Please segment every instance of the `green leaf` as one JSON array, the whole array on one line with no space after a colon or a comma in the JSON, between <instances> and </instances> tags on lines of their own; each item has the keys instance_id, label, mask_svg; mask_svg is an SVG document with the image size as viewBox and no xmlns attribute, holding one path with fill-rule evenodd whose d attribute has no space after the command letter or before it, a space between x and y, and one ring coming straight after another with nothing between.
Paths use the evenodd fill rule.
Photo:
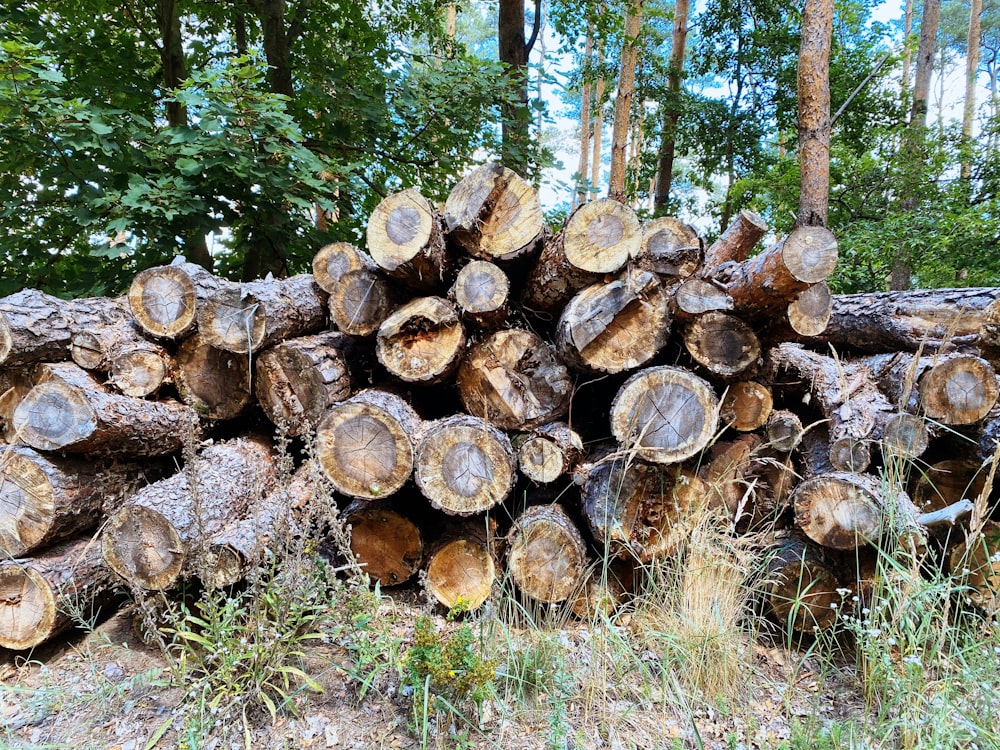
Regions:
<instances>
[{"instance_id":1,"label":"green leaf","mask_svg":"<svg viewBox=\"0 0 1000 750\"><path fill-rule=\"evenodd\" d=\"M176 166L183 176L191 176L196 175L201 172L201 163L194 159L185 157L177 158Z\"/></svg>"}]
</instances>

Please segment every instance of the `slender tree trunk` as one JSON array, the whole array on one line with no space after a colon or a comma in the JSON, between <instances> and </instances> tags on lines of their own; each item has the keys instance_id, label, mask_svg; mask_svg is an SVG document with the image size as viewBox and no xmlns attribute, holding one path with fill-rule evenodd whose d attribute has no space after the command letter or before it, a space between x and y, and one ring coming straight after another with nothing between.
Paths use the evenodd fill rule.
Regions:
<instances>
[{"instance_id":1,"label":"slender tree trunk","mask_svg":"<svg viewBox=\"0 0 1000 750\"><path fill-rule=\"evenodd\" d=\"M930 85L941 7L940 0L924 0L919 46L914 76L913 97L908 126L905 133L901 157L903 161L903 182L899 206L904 211L914 211L919 203L919 181L925 159L924 145ZM890 290L902 290L910 288L912 273L912 261L902 248L894 257L890 277Z\"/></svg>"},{"instance_id":2,"label":"slender tree trunk","mask_svg":"<svg viewBox=\"0 0 1000 750\"><path fill-rule=\"evenodd\" d=\"M673 165L675 156L676 132L681 113L681 88L686 41L689 6L689 0L675 0L671 53L668 66L667 93L663 108L664 112L654 202L654 212L660 214L664 212L668 204L672 180Z\"/></svg>"},{"instance_id":3,"label":"slender tree trunk","mask_svg":"<svg viewBox=\"0 0 1000 750\"><path fill-rule=\"evenodd\" d=\"M580 186L578 187L574 201L574 206L586 201L588 191L583 187L583 183L588 179L589 167L591 124L590 100L591 96L590 72L588 69L593 52L593 39L589 25L588 28L584 52L584 61L582 66L583 74L580 117L581 129L580 152L577 174Z\"/></svg>"},{"instance_id":4,"label":"slender tree trunk","mask_svg":"<svg viewBox=\"0 0 1000 750\"><path fill-rule=\"evenodd\" d=\"M979 63L979 55L981 28L982 0L971 0L971 5L967 41L967 54L966 85L964 101L962 128L962 140L963 148L961 166L961 179L969 181L972 173L970 153L972 145L973 123L976 101L975 89Z\"/></svg>"},{"instance_id":5,"label":"slender tree trunk","mask_svg":"<svg viewBox=\"0 0 1000 750\"><path fill-rule=\"evenodd\" d=\"M603 101L605 86L605 80L603 76L603 67L604 59L603 50L598 50L597 64L601 72L595 87L595 108L591 164L590 188L594 192L600 180L601 152L603 129Z\"/></svg>"},{"instance_id":6,"label":"slender tree trunk","mask_svg":"<svg viewBox=\"0 0 1000 750\"><path fill-rule=\"evenodd\" d=\"M829 68L834 0L807 0L802 17L802 38L799 55L798 75L799 127L800 196L797 224L826 226L828 214L830 170L830 103Z\"/></svg>"},{"instance_id":7,"label":"slender tree trunk","mask_svg":"<svg viewBox=\"0 0 1000 750\"><path fill-rule=\"evenodd\" d=\"M530 114L528 108L528 87L527 68L528 56L537 34L540 21L540 0L536 2L533 32L530 40L526 40L524 30L524 0L500 0L498 19L498 50L500 63L505 64L516 93L513 101L504 102L503 111L502 134L502 162L519 174L526 175L529 164L528 154Z\"/></svg>"},{"instance_id":8,"label":"slender tree trunk","mask_svg":"<svg viewBox=\"0 0 1000 750\"><path fill-rule=\"evenodd\" d=\"M909 95L911 61L910 42L913 25L913 0L906 0L904 14L904 32L903 67L901 77L901 97L904 103L904 105Z\"/></svg>"},{"instance_id":9,"label":"slender tree trunk","mask_svg":"<svg viewBox=\"0 0 1000 750\"><path fill-rule=\"evenodd\" d=\"M609 197L625 203L626 152L628 139L630 112L634 95L634 88L638 49L637 44L641 27L642 7L642 0L631 0L626 12L625 29L615 106L615 114L612 140L611 167L609 181Z\"/></svg>"}]
</instances>

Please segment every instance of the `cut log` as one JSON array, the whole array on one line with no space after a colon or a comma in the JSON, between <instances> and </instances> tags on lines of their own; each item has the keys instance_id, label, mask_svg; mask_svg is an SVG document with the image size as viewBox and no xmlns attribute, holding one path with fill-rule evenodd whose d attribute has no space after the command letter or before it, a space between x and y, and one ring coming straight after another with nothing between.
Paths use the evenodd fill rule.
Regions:
<instances>
[{"instance_id":1,"label":"cut log","mask_svg":"<svg viewBox=\"0 0 1000 750\"><path fill-rule=\"evenodd\" d=\"M736 266L727 284L727 289L740 313L762 319L777 309L783 309L809 286L826 280L832 273L836 265L838 254L837 242L832 232L822 226L797 226L785 239L759 255Z\"/></svg>"},{"instance_id":2,"label":"cut log","mask_svg":"<svg viewBox=\"0 0 1000 750\"><path fill-rule=\"evenodd\" d=\"M631 259L639 254L642 239L641 226L632 209L611 199L603 199L583 204L572 213L561 231L545 245L523 289L522 303L526 309L537 313L556 314L575 293L600 280L602 274L617 272Z\"/></svg>"},{"instance_id":3,"label":"cut log","mask_svg":"<svg viewBox=\"0 0 1000 750\"><path fill-rule=\"evenodd\" d=\"M490 262L479 260L473 260L464 266L459 273L454 284L449 292L449 298L453 300L460 311L463 319L484 330L496 329L507 319L510 288L509 278L500 267Z\"/></svg>"},{"instance_id":4,"label":"cut log","mask_svg":"<svg viewBox=\"0 0 1000 750\"><path fill-rule=\"evenodd\" d=\"M765 435L768 445L776 451L785 453L789 453L797 448L803 438L804 430L800 418L795 413L788 410L774 410L769 416L765 428Z\"/></svg>"},{"instance_id":5,"label":"cut log","mask_svg":"<svg viewBox=\"0 0 1000 750\"><path fill-rule=\"evenodd\" d=\"M26 289L0 299L0 365L11 367L45 361L57 362L69 359L72 337L76 333L127 319L128 314L119 300L101 297L63 300L33 289Z\"/></svg>"},{"instance_id":6,"label":"cut log","mask_svg":"<svg viewBox=\"0 0 1000 750\"><path fill-rule=\"evenodd\" d=\"M107 383L125 395L141 398L156 393L161 386L170 380L174 360L165 348L142 336L138 325L130 316L104 326L94 326L88 330L75 333L72 338L70 351L73 361L82 368L107 373Z\"/></svg>"},{"instance_id":7,"label":"cut log","mask_svg":"<svg viewBox=\"0 0 1000 750\"><path fill-rule=\"evenodd\" d=\"M864 360L874 373L876 379L886 395L906 411L916 413L921 410L928 419L948 425L973 424L983 419L997 402L1000 391L995 371L985 359L968 354L952 353L924 357L902 354L874 356Z\"/></svg>"},{"instance_id":8,"label":"cut log","mask_svg":"<svg viewBox=\"0 0 1000 750\"><path fill-rule=\"evenodd\" d=\"M446 280L449 258L447 253L441 220L434 208L416 189L412 188L388 196L380 202L373 212L367 224L367 245L373 261L388 274L418 292L429 292L442 289Z\"/></svg>"},{"instance_id":9,"label":"cut log","mask_svg":"<svg viewBox=\"0 0 1000 750\"><path fill-rule=\"evenodd\" d=\"M611 429L614 436L628 450L634 450L639 459L656 463L672 463L681 461L694 455L704 448L714 436L719 422L719 406L717 397L708 383L684 369L663 366L642 371L629 378L617 393L611 408Z\"/></svg>"},{"instance_id":10,"label":"cut log","mask_svg":"<svg viewBox=\"0 0 1000 750\"><path fill-rule=\"evenodd\" d=\"M391 586L404 583L414 576L424 561L425 543L419 527L398 508L383 501L355 501L343 513L344 522L350 526L350 549L357 562L372 580L383 586Z\"/></svg>"},{"instance_id":11,"label":"cut log","mask_svg":"<svg viewBox=\"0 0 1000 750\"><path fill-rule=\"evenodd\" d=\"M206 587L215 589L233 585L247 576L251 570L301 549L298 543L306 531L303 527L310 504L314 498L317 479L312 461L305 461L284 486L279 486L251 506L247 513L236 520L231 519L202 546L194 550L196 557L190 567Z\"/></svg>"},{"instance_id":12,"label":"cut log","mask_svg":"<svg viewBox=\"0 0 1000 750\"><path fill-rule=\"evenodd\" d=\"M149 401L111 393L86 372L73 363L65 362L40 366L36 384L24 397L14 410L12 426L23 442L39 450L61 450L76 453L148 456L166 455L178 452L191 434L199 432L197 414L190 408L174 401Z\"/></svg>"},{"instance_id":13,"label":"cut log","mask_svg":"<svg viewBox=\"0 0 1000 750\"><path fill-rule=\"evenodd\" d=\"M882 437L879 430L885 423L886 416L896 411L876 384L871 370L862 363L845 364L826 356L806 350L795 344L783 344L769 351L768 357L772 367L779 372L790 374L805 381L814 400L826 418L830 420L831 460L836 468L846 471L865 471L870 461L869 443Z\"/></svg>"},{"instance_id":14,"label":"cut log","mask_svg":"<svg viewBox=\"0 0 1000 750\"><path fill-rule=\"evenodd\" d=\"M365 254L354 245L347 242L336 242L322 246L312 260L312 273L315 281L326 293L331 294L346 274L354 271L365 270L373 271L377 268L376 264Z\"/></svg>"},{"instance_id":15,"label":"cut log","mask_svg":"<svg viewBox=\"0 0 1000 750\"><path fill-rule=\"evenodd\" d=\"M178 393L183 401L196 411L198 415L207 419L220 420L231 419L241 415L251 402L250 361L249 356L220 350L204 342L198 333L189 337L182 342L175 357L176 367L175 381Z\"/></svg>"},{"instance_id":16,"label":"cut log","mask_svg":"<svg viewBox=\"0 0 1000 750\"><path fill-rule=\"evenodd\" d=\"M19 557L53 542L96 527L106 509L120 502L141 484L158 477L154 466L145 467L150 472L144 475L144 467L120 461L104 462L65 457L54 454L43 455L26 446L3 446L0 456L0 553L7 558Z\"/></svg>"},{"instance_id":17,"label":"cut log","mask_svg":"<svg viewBox=\"0 0 1000 750\"><path fill-rule=\"evenodd\" d=\"M90 538L84 538L53 547L32 558L0 561L0 646L13 650L26 650L39 645L74 625L73 612L85 617L97 613L112 596L114 580L111 572L102 559L100 543Z\"/></svg>"},{"instance_id":18,"label":"cut log","mask_svg":"<svg viewBox=\"0 0 1000 750\"><path fill-rule=\"evenodd\" d=\"M438 383L448 378L458 367L466 342L464 329L455 307L442 297L425 297L415 299L401 307L384 320L378 331L376 343L376 356L391 374L406 382L422 384Z\"/></svg>"},{"instance_id":19,"label":"cut log","mask_svg":"<svg viewBox=\"0 0 1000 750\"><path fill-rule=\"evenodd\" d=\"M816 543L829 548L849 550L877 541L887 523L887 500L883 497L884 490L878 479L870 475L846 472L835 472L809 478L799 484L793 492L793 502L797 527ZM902 496L907 504L910 500Z\"/></svg>"},{"instance_id":20,"label":"cut log","mask_svg":"<svg viewBox=\"0 0 1000 750\"><path fill-rule=\"evenodd\" d=\"M581 590L588 574L586 549L579 531L564 510L557 505L540 505L527 508L515 521L508 538L507 570L520 591L531 598L544 603L555 603L563 601Z\"/></svg>"},{"instance_id":21,"label":"cut log","mask_svg":"<svg viewBox=\"0 0 1000 750\"><path fill-rule=\"evenodd\" d=\"M179 339L193 332L196 325L199 306L221 289L232 283L217 277L198 265L181 261L165 266L150 268L138 273L133 280L128 295L129 304L133 315L139 327L154 338Z\"/></svg>"},{"instance_id":22,"label":"cut log","mask_svg":"<svg viewBox=\"0 0 1000 750\"><path fill-rule=\"evenodd\" d=\"M749 210L743 209L714 243L705 250L704 267L709 275L716 272L722 264L732 262L737 263L746 260L751 254L758 243L765 235L769 228L763 218Z\"/></svg>"},{"instance_id":23,"label":"cut log","mask_svg":"<svg viewBox=\"0 0 1000 750\"><path fill-rule=\"evenodd\" d=\"M545 222L535 189L513 171L498 164L487 164L477 168L459 182L452 190L447 199L444 210L444 220L449 239L470 256L489 261L502 262L537 253L545 237Z\"/></svg>"},{"instance_id":24,"label":"cut log","mask_svg":"<svg viewBox=\"0 0 1000 750\"><path fill-rule=\"evenodd\" d=\"M518 464L522 475L534 482L541 484L549 484L570 473L583 456L584 446L581 436L564 422L554 422L537 428L519 442L517 450Z\"/></svg>"},{"instance_id":25,"label":"cut log","mask_svg":"<svg viewBox=\"0 0 1000 750\"><path fill-rule=\"evenodd\" d=\"M601 561L593 567L580 592L571 598L570 606L574 615L581 620L593 622L598 618L611 616L625 601L627 596L634 588L635 569L631 561L615 558L605 562Z\"/></svg>"},{"instance_id":26,"label":"cut log","mask_svg":"<svg viewBox=\"0 0 1000 750\"><path fill-rule=\"evenodd\" d=\"M789 304L786 313L788 325L798 336L813 337L818 336L824 332L829 322L832 311L832 295L826 282L820 282L811 286L799 294L795 300Z\"/></svg>"},{"instance_id":27,"label":"cut log","mask_svg":"<svg viewBox=\"0 0 1000 750\"><path fill-rule=\"evenodd\" d=\"M488 510L504 500L511 493L516 477L513 449L506 435L484 419L466 415L456 415L431 423L424 432L415 452L415 481L421 492L436 508L453 515L470 515Z\"/></svg>"},{"instance_id":28,"label":"cut log","mask_svg":"<svg viewBox=\"0 0 1000 750\"><path fill-rule=\"evenodd\" d=\"M312 274L300 274L286 279L277 280L269 279L222 287L199 307L197 315L198 330L203 342L216 348L239 354L255 352L285 339L320 332L326 325L327 294L316 284Z\"/></svg>"},{"instance_id":29,"label":"cut log","mask_svg":"<svg viewBox=\"0 0 1000 750\"><path fill-rule=\"evenodd\" d=\"M349 397L351 392L351 378L346 359L351 349L351 340L342 333L330 331L306 337L288 340L262 352L256 362L254 387L258 402L269 419L292 435L301 435L313 430L330 405Z\"/></svg>"},{"instance_id":30,"label":"cut log","mask_svg":"<svg viewBox=\"0 0 1000 750\"><path fill-rule=\"evenodd\" d=\"M720 409L720 420L740 432L756 431L767 423L772 413L773 405L773 397L769 387L754 381L738 381L728 387L723 397Z\"/></svg>"},{"instance_id":31,"label":"cut log","mask_svg":"<svg viewBox=\"0 0 1000 750\"><path fill-rule=\"evenodd\" d=\"M984 490L987 477L986 471L981 464L965 459L947 459L933 464L920 471L913 483L912 494L913 502L921 512L930 512L940 510L964 499L975 501Z\"/></svg>"},{"instance_id":32,"label":"cut log","mask_svg":"<svg viewBox=\"0 0 1000 750\"><path fill-rule=\"evenodd\" d=\"M13 415L18 405L24 397L35 386L28 370L13 368L0 368L0 427L2 427L3 442L13 444L22 442L16 431L13 421Z\"/></svg>"},{"instance_id":33,"label":"cut log","mask_svg":"<svg viewBox=\"0 0 1000 750\"><path fill-rule=\"evenodd\" d=\"M708 279L690 278L680 283L674 290L674 316L680 320L692 320L704 313L716 311L721 312L732 310L734 306L733 301L724 287L718 283Z\"/></svg>"},{"instance_id":34,"label":"cut log","mask_svg":"<svg viewBox=\"0 0 1000 750\"><path fill-rule=\"evenodd\" d=\"M352 498L375 499L390 496L402 487L411 476L414 464L412 441L420 428L421 420L406 401L393 393L370 388L329 408L317 428L317 458L324 473L339 492Z\"/></svg>"},{"instance_id":35,"label":"cut log","mask_svg":"<svg viewBox=\"0 0 1000 750\"><path fill-rule=\"evenodd\" d=\"M953 548L950 557L950 565L953 575L957 576L968 585L964 593L969 601L988 615L993 616L1000 611L1000 523L993 521L987 521L978 535Z\"/></svg>"},{"instance_id":36,"label":"cut log","mask_svg":"<svg viewBox=\"0 0 1000 750\"><path fill-rule=\"evenodd\" d=\"M793 632L807 634L830 628L836 623L843 599L838 591L843 586L830 565L826 562L822 552L796 534L779 540L765 562L764 592L767 602L776 621Z\"/></svg>"},{"instance_id":37,"label":"cut log","mask_svg":"<svg viewBox=\"0 0 1000 750\"><path fill-rule=\"evenodd\" d=\"M694 228L673 217L663 216L643 224L640 251L637 262L640 267L653 272L663 277L674 278L687 278L693 275L701 262L701 254L702 244Z\"/></svg>"},{"instance_id":38,"label":"cut log","mask_svg":"<svg viewBox=\"0 0 1000 750\"><path fill-rule=\"evenodd\" d=\"M754 330L739 318L722 312L707 312L686 326L683 337L685 346L693 358L710 372L722 378L731 378L746 374L760 363L761 351L760 342Z\"/></svg>"},{"instance_id":39,"label":"cut log","mask_svg":"<svg viewBox=\"0 0 1000 750\"><path fill-rule=\"evenodd\" d=\"M708 486L688 470L650 465L614 454L590 467L581 492L581 509L593 536L613 556L647 562L676 554L689 535L705 507L708 496Z\"/></svg>"},{"instance_id":40,"label":"cut log","mask_svg":"<svg viewBox=\"0 0 1000 750\"><path fill-rule=\"evenodd\" d=\"M1000 299L1000 288L968 288L964 289L930 289L842 295L833 295L831 316L826 328L814 340L833 345L837 350L873 353L907 351L935 352L947 345L976 345L982 342L981 333L984 325L988 326L989 306ZM990 338L987 330L985 341Z\"/></svg>"},{"instance_id":41,"label":"cut log","mask_svg":"<svg viewBox=\"0 0 1000 750\"><path fill-rule=\"evenodd\" d=\"M436 545L429 558L425 574L425 585L428 593L449 610L474 611L484 604L491 592L496 576L496 564L488 542L486 530L481 522L470 522L447 532Z\"/></svg>"},{"instance_id":42,"label":"cut log","mask_svg":"<svg viewBox=\"0 0 1000 750\"><path fill-rule=\"evenodd\" d=\"M494 333L469 349L460 365L456 381L460 397L466 411L506 430L528 430L545 423L559 419L567 413L572 392L572 384L566 368L549 345L535 333L521 329L510 329Z\"/></svg>"},{"instance_id":43,"label":"cut log","mask_svg":"<svg viewBox=\"0 0 1000 750\"><path fill-rule=\"evenodd\" d=\"M710 507L723 510L735 529L744 531L774 508L772 503L758 513L757 506L757 486L751 474L753 453L760 448L762 441L758 435L742 435L736 440L715 443L710 450L709 459L701 472L709 489L708 496Z\"/></svg>"},{"instance_id":44,"label":"cut log","mask_svg":"<svg viewBox=\"0 0 1000 750\"><path fill-rule=\"evenodd\" d=\"M880 431L882 435L881 445L884 456L893 456L905 459L913 459L922 455L928 446L930 434L927 424L923 418L906 412L897 412L887 416Z\"/></svg>"},{"instance_id":45,"label":"cut log","mask_svg":"<svg viewBox=\"0 0 1000 750\"><path fill-rule=\"evenodd\" d=\"M275 458L269 441L258 438L240 438L235 440L207 446L178 473L149 485L131 497L128 502L108 519L102 537L102 549L104 558L113 571L130 585L147 590L163 590L171 588L182 574L196 574L189 562L199 559L192 551L205 546L211 537L233 519L238 518L274 488L277 477Z\"/></svg>"},{"instance_id":46,"label":"cut log","mask_svg":"<svg viewBox=\"0 0 1000 750\"><path fill-rule=\"evenodd\" d=\"M565 307L558 323L556 337L558 353L567 364L581 370L590 372L619 373L640 367L654 357L665 346L670 330L669 294L654 273L632 268L613 281L590 286L576 294Z\"/></svg>"},{"instance_id":47,"label":"cut log","mask_svg":"<svg viewBox=\"0 0 1000 750\"><path fill-rule=\"evenodd\" d=\"M329 307L331 321L338 330L348 335L361 336L368 336L376 333L381 325L398 306L398 295L392 284L377 271L366 269L360 269L346 273L334 287L330 294Z\"/></svg>"}]
</instances>

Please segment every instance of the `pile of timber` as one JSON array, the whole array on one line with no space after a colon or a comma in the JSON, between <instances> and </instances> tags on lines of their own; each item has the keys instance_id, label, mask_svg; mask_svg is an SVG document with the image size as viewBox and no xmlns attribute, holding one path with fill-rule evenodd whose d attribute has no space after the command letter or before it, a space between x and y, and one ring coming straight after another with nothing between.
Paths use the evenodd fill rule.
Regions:
<instances>
[{"instance_id":1,"label":"pile of timber","mask_svg":"<svg viewBox=\"0 0 1000 750\"><path fill-rule=\"evenodd\" d=\"M921 545L974 577L973 602L994 612L1000 599L1000 525L990 518L992 473L984 471L1000 436L996 364L1000 350L1000 288L836 296L825 285L837 262L837 239L824 227L800 226L764 249L765 223L746 210L708 247L692 228L671 217L641 222L629 207L608 199L583 204L550 234L532 187L509 169L487 164L463 178L440 208L412 188L386 197L370 217L365 250L339 242L319 249L310 274L236 284L183 260L137 274L126 297L60 300L31 289L0 299L0 423L6 443L0 456L0 646L29 649L70 625L72 612L99 605L123 584L135 591L164 591L191 577L208 587L232 586L264 560L302 543L333 505L350 527L349 555L386 588L421 577L429 596L448 607L478 608L506 575L521 594L543 603L565 603L581 616L624 596L636 567L681 554L693 527L711 514L729 534L758 534L768 610L779 622L801 632L828 625L866 585L872 546ZM290 470L273 445L276 431L305 447Z\"/></svg>"}]
</instances>

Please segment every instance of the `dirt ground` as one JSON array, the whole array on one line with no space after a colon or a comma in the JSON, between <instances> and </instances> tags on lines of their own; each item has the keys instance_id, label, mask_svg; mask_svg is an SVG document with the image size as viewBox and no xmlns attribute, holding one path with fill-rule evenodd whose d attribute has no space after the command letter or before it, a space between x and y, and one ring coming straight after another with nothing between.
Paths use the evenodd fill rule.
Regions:
<instances>
[{"instance_id":1,"label":"dirt ground","mask_svg":"<svg viewBox=\"0 0 1000 750\"><path fill-rule=\"evenodd\" d=\"M193 745L184 733L183 707L184 687L172 684L170 668L158 650L141 642L131 612L125 608L87 635L75 634L27 655L3 652L0 667L0 748L72 748L76 750L150 750L154 748L304 748L397 749L423 746L414 730L409 703L399 685L399 674L388 670L360 702L357 686L335 667L336 656L327 645L309 651L303 667L323 687L322 692L303 693L292 710L240 730L238 742L209 729L209 740ZM544 691L514 710L497 702L485 704L480 731L470 732L463 745L442 731L426 738L426 746L541 750L547 747L614 750L700 747L734 749L797 747L796 735L847 720L860 721L863 709L851 670L821 666L801 654L757 643L752 645L752 678L741 702L691 700L686 706L654 691L621 689L614 685L575 685L558 707ZM565 646L568 667L587 664L595 657L586 624L562 628L557 637ZM559 715L559 731L554 731L553 716Z\"/></svg>"}]
</instances>

